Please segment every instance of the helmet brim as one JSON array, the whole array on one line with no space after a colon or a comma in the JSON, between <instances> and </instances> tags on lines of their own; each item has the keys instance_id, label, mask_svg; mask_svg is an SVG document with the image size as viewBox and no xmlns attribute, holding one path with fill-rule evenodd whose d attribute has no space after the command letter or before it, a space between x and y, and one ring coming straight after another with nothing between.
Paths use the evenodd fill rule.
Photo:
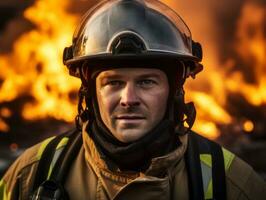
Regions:
<instances>
[{"instance_id":1,"label":"helmet brim","mask_svg":"<svg viewBox=\"0 0 266 200\"><path fill-rule=\"evenodd\" d=\"M70 71L76 71L76 68L81 67L87 67L88 69L92 69L96 67L104 70L110 68L130 68L134 67L143 68L161 68L159 67L168 68L177 67L180 61L187 62L185 61L194 62L198 62L201 60L194 56L187 55L187 56L183 55L173 54L168 53L154 52L155 53L129 54L121 54L119 55L105 54L89 56L86 56L65 61L65 66L66 64Z\"/></svg>"}]
</instances>

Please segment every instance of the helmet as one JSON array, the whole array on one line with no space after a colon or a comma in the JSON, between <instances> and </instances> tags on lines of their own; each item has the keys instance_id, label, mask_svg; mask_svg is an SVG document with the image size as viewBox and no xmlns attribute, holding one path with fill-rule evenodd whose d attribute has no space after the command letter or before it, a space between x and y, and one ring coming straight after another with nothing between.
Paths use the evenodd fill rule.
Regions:
<instances>
[{"instance_id":1,"label":"helmet","mask_svg":"<svg viewBox=\"0 0 266 200\"><path fill-rule=\"evenodd\" d=\"M106 0L101 2L87 12L74 33L72 45L64 49L63 62L68 68L71 75L81 78L82 82L81 88L79 94L79 102L78 109L79 113L76 119L77 127L79 127L79 121L86 121L86 119L94 117L95 113L88 109L91 105L93 96L88 88L93 84L92 75L89 81L84 77L84 73L91 71L91 75L107 68L124 67L146 67L159 68L167 73L169 83L171 88L170 93L171 99L175 99L175 102L169 102L169 118L173 118L175 107L179 112L177 121L182 123L184 113L195 113L193 109L186 109L184 102L183 84L188 76L193 77L204 68L200 63L202 59L202 52L201 45L193 41L191 35L190 30L180 16L164 4L157 0ZM195 114L187 114L193 117L188 117L191 125L194 122ZM83 109L82 102L85 99L87 108ZM90 80L92 84L87 84ZM177 73L178 77L174 77Z\"/></svg>"},{"instance_id":2,"label":"helmet","mask_svg":"<svg viewBox=\"0 0 266 200\"><path fill-rule=\"evenodd\" d=\"M178 14L164 4L157 0L106 0L101 2L86 13L82 21L74 33L72 46L65 48L63 59L64 64L69 68L70 74L80 78L80 72L79 67L86 63L86 67L91 68L95 66L100 67L106 67L106 65L114 67L130 66L134 65L138 66L142 65L149 66L160 65L171 66L178 61L182 60L185 64L187 70L186 77L190 75L194 76L197 73L202 70L202 65L199 64L202 58L202 53L200 44L192 41L190 30Z\"/></svg>"}]
</instances>

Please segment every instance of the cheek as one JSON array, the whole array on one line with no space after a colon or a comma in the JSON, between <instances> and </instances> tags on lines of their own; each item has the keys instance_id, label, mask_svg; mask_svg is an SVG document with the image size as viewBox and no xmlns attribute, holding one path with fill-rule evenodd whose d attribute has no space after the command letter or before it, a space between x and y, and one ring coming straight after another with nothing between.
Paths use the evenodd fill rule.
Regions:
<instances>
[{"instance_id":1,"label":"cheek","mask_svg":"<svg viewBox=\"0 0 266 200\"><path fill-rule=\"evenodd\" d=\"M165 113L167 105L168 95L168 93L164 92L161 93L161 94L155 97L154 96L154 100L157 102L154 102L154 109L156 109L158 114L159 115L163 117Z\"/></svg>"},{"instance_id":2,"label":"cheek","mask_svg":"<svg viewBox=\"0 0 266 200\"><path fill-rule=\"evenodd\" d=\"M168 88L164 89L160 89L155 92L149 93L144 94L146 97L144 101L145 101L148 108L149 108L150 112L154 119L155 118L162 118L164 115L166 110L167 104L167 102L169 94Z\"/></svg>"},{"instance_id":3,"label":"cheek","mask_svg":"<svg viewBox=\"0 0 266 200\"><path fill-rule=\"evenodd\" d=\"M116 100L116 96L114 94L110 94L104 91L99 91L97 94L97 99L100 113L101 113L102 118L110 116L110 115L114 109L116 104L115 105Z\"/></svg>"}]
</instances>

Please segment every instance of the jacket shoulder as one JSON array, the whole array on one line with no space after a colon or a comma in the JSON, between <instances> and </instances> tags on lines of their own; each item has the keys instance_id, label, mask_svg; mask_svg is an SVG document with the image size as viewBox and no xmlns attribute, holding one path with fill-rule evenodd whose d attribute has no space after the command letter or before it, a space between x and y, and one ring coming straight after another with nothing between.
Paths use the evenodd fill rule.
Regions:
<instances>
[{"instance_id":1,"label":"jacket shoulder","mask_svg":"<svg viewBox=\"0 0 266 200\"><path fill-rule=\"evenodd\" d=\"M4 194L7 197L9 197L13 199L14 195L17 191L16 192L18 185L17 187L18 182L21 183L26 183L29 187L32 183L33 177L37 168L38 164L39 161L44 150L46 146L54 137L50 137L35 145L25 150L14 162L9 168L5 174L0 182L0 200Z\"/></svg>"},{"instance_id":2,"label":"jacket shoulder","mask_svg":"<svg viewBox=\"0 0 266 200\"><path fill-rule=\"evenodd\" d=\"M262 200L266 199L266 184L264 180L255 172L253 168L241 159L239 157L235 156L235 157L226 173L227 188L227 192L230 199L251 200Z\"/></svg>"},{"instance_id":3,"label":"jacket shoulder","mask_svg":"<svg viewBox=\"0 0 266 200\"><path fill-rule=\"evenodd\" d=\"M264 180L257 174L251 166L233 153L221 146L223 153L225 168L226 181L227 197L228 199L251 200L262 200L266 199L266 184ZM212 141L198 134L193 132L193 133L197 138L198 142L200 142L203 146Z\"/></svg>"},{"instance_id":4,"label":"jacket shoulder","mask_svg":"<svg viewBox=\"0 0 266 200\"><path fill-rule=\"evenodd\" d=\"M7 172L7 174L10 172L15 171L19 171L40 160L41 157L44 150L47 145L54 137L49 137L51 138L48 138L39 143L35 144L34 146L30 147L23 152L18 158L11 166Z\"/></svg>"}]
</instances>

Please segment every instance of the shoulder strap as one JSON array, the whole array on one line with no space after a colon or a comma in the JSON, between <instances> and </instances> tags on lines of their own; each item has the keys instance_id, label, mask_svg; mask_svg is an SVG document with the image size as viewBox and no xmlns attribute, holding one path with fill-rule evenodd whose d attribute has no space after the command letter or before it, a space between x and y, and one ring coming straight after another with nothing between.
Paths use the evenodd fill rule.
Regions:
<instances>
[{"instance_id":1,"label":"shoulder strap","mask_svg":"<svg viewBox=\"0 0 266 200\"><path fill-rule=\"evenodd\" d=\"M72 163L77 156L78 153L82 145L82 135L80 131L77 130L70 136L69 141L63 150L59 158L58 158L52 171L52 173L49 179L50 179L62 184L63 185L65 181L65 177L66 178L69 171Z\"/></svg>"},{"instance_id":2,"label":"shoulder strap","mask_svg":"<svg viewBox=\"0 0 266 200\"><path fill-rule=\"evenodd\" d=\"M189 131L188 147L185 155L185 159L188 172L189 187L190 195L190 200L203 200L204 198L203 184L200 161L199 152L199 148L196 140L192 137L190 132Z\"/></svg>"},{"instance_id":3,"label":"shoulder strap","mask_svg":"<svg viewBox=\"0 0 266 200\"><path fill-rule=\"evenodd\" d=\"M41 145L40 149L38 153L40 157L40 158L36 172L35 177L33 184L32 191L36 190L37 187L44 181L45 181L48 175L49 169L50 164L54 155L56 148L56 147L61 140L63 136L64 135L61 135L54 138L51 138L44 141ZM45 142L49 142L48 144ZM44 149L43 151L42 149L43 147ZM41 153L40 151L41 150Z\"/></svg>"},{"instance_id":4,"label":"shoulder strap","mask_svg":"<svg viewBox=\"0 0 266 200\"><path fill-rule=\"evenodd\" d=\"M210 144L212 151L211 150L212 160L212 171L213 189L213 198L219 200L226 200L226 178L224 164L224 159L222 150L221 146L211 141L210 140Z\"/></svg>"},{"instance_id":5,"label":"shoulder strap","mask_svg":"<svg viewBox=\"0 0 266 200\"><path fill-rule=\"evenodd\" d=\"M188 170L189 186L191 195L190 196L191 200L207 199L224 200L226 199L226 189L224 159L223 152L221 146L203 137L192 132L189 133L188 149L186 155L186 161Z\"/></svg>"},{"instance_id":6,"label":"shoulder strap","mask_svg":"<svg viewBox=\"0 0 266 200\"><path fill-rule=\"evenodd\" d=\"M46 140L40 147L45 149L43 151L41 148L41 153L39 153L40 158L38 166L35 174L35 178L33 183L32 192L36 190L49 176L51 172L51 164L54 159L58 145L60 145L60 142L66 137L68 138L76 132L78 131L76 130L71 130L53 138ZM60 155L57 155L57 159L59 156ZM42 145L43 145L45 146L42 147ZM48 145L47 143L48 141Z\"/></svg>"},{"instance_id":7,"label":"shoulder strap","mask_svg":"<svg viewBox=\"0 0 266 200\"><path fill-rule=\"evenodd\" d=\"M65 178L66 178L69 170L73 161L78 153L79 150L82 145L82 135L79 130L75 130L65 133L60 137L61 141L59 143L57 138L54 139L57 145L52 145L52 147L48 145L45 149L48 153L53 146L53 152L52 156L50 155L43 155L40 160L45 159L49 156L49 160L53 162L46 163L51 167L44 169L46 175L48 175L40 185L34 185L35 191L34 189L30 199L35 200L43 199L52 200L68 200L69 198L68 194L64 187ZM39 171L37 171L36 175L39 176L38 173L45 173L40 165ZM61 144L65 145L64 148L61 148ZM61 138L67 135L67 138Z\"/></svg>"}]
</instances>

